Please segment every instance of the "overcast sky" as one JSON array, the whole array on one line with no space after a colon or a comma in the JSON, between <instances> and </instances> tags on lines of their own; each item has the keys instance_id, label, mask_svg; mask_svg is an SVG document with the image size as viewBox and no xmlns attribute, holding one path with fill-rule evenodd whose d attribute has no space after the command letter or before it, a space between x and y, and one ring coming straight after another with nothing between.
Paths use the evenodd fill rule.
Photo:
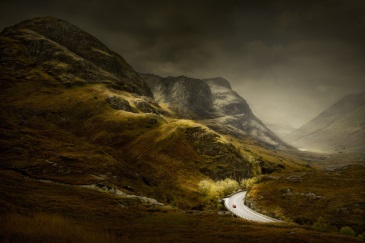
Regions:
<instances>
[{"instance_id":1,"label":"overcast sky","mask_svg":"<svg viewBox=\"0 0 365 243\"><path fill-rule=\"evenodd\" d=\"M309 1L284 0L268 1L199 0L169 1L147 0L143 1L133 0L87 0L40 1L0 0L0 29L13 25L23 20L40 16L55 16L68 21L95 36L124 57L137 71L157 74L163 76L176 76L183 75L198 78L223 77L229 80L235 90L248 101L254 113L266 123L287 124L296 127L303 125L329 106L345 95L365 91L365 0L325 0Z\"/></svg>"}]
</instances>

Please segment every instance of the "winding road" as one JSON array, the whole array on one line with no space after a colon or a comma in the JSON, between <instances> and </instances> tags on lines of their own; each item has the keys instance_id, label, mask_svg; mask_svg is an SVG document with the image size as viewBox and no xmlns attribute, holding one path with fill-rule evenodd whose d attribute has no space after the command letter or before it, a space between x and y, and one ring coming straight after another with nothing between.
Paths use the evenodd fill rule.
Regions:
<instances>
[{"instance_id":1,"label":"winding road","mask_svg":"<svg viewBox=\"0 0 365 243\"><path fill-rule=\"evenodd\" d=\"M245 205L244 206L244 201L247 191L243 191L235 194L228 198L222 199L224 200L224 204L227 209L237 216L245 219L254 221L259 222L271 223L276 222L281 222L281 221L261 214L254 211ZM233 207L233 205L236 205L236 208Z\"/></svg>"}]
</instances>

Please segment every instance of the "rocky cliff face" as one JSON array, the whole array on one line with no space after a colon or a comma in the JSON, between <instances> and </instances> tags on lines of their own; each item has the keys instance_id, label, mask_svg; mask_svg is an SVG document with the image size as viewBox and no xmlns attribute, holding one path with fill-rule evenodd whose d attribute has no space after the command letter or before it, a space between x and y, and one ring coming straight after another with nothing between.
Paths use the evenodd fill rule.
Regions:
<instances>
[{"instance_id":1,"label":"rocky cliff face","mask_svg":"<svg viewBox=\"0 0 365 243\"><path fill-rule=\"evenodd\" d=\"M207 83L212 93L212 98L215 110L218 114L222 116L227 115L240 115L245 114L247 118L252 118L253 116L252 112L247 102L234 91L232 89L229 82L222 78L213 78L211 79L204 79L203 82Z\"/></svg>"},{"instance_id":2,"label":"rocky cliff face","mask_svg":"<svg viewBox=\"0 0 365 243\"><path fill-rule=\"evenodd\" d=\"M157 102L169 104L174 111L180 116L178 117L196 119L202 117L212 117L213 106L211 90L207 84L201 80L183 76L162 78L156 75L152 75L140 74L147 82L153 93Z\"/></svg>"},{"instance_id":3,"label":"rocky cliff face","mask_svg":"<svg viewBox=\"0 0 365 243\"><path fill-rule=\"evenodd\" d=\"M1 34L0 45L0 64L2 68L3 76L1 81L3 85L10 85L15 81L37 79L41 79L52 85L60 83L67 87L93 83L102 83L107 84L111 87L119 90L123 90L141 95L152 96L152 93L146 84L120 55L112 51L96 38L73 25L65 21L51 17L37 18L25 21L11 27L5 28ZM20 76L25 72L32 70L25 76ZM14 77L14 73L19 75Z\"/></svg>"},{"instance_id":4,"label":"rocky cliff face","mask_svg":"<svg viewBox=\"0 0 365 243\"><path fill-rule=\"evenodd\" d=\"M168 104L171 110L173 110L178 117L193 119L221 133L230 135L241 138L248 137L252 138L265 146L276 148L280 146L284 148L289 148L289 146L283 142L262 123L252 112L247 102L232 89L228 81L222 78L215 78L202 80L189 78L184 76L163 78L156 75L146 74L140 74L150 87L154 95L157 102Z\"/></svg>"},{"instance_id":5,"label":"rocky cliff face","mask_svg":"<svg viewBox=\"0 0 365 243\"><path fill-rule=\"evenodd\" d=\"M324 111L308 123L285 137L286 141L301 149L313 151L338 153L339 152L363 152L365 148L365 91L364 93L351 95L346 96Z\"/></svg>"}]
</instances>

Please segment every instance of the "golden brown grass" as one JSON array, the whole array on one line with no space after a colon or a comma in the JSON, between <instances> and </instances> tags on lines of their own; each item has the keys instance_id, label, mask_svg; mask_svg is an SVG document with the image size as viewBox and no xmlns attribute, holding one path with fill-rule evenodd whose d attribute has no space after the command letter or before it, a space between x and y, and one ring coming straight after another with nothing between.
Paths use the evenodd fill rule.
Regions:
<instances>
[{"instance_id":1,"label":"golden brown grass","mask_svg":"<svg viewBox=\"0 0 365 243\"><path fill-rule=\"evenodd\" d=\"M117 238L102 227L102 221L100 227L82 225L88 222L78 222L70 218L60 215L43 213L39 213L29 216L22 215L13 213L15 214L10 214L2 215L1 220L1 230L3 234L0 238L2 242L118 242Z\"/></svg>"},{"instance_id":2,"label":"golden brown grass","mask_svg":"<svg viewBox=\"0 0 365 243\"><path fill-rule=\"evenodd\" d=\"M323 233L319 234L299 227L295 227L288 225L265 225L253 223L227 216L217 216L216 214L206 213L194 214L178 212L163 214L148 215L128 222L111 217L98 218L97 221L87 217L81 220L60 215L41 213L33 214L28 216L16 214L8 214L2 216L0 241L5 242L243 242L330 242L357 242L356 240L346 236L334 235Z\"/></svg>"},{"instance_id":3,"label":"golden brown grass","mask_svg":"<svg viewBox=\"0 0 365 243\"><path fill-rule=\"evenodd\" d=\"M357 242L348 237L312 231L299 226L286 224L272 225L259 224L235 218L231 216L219 216L216 211L205 212L176 210L168 207L156 207L145 205L137 200L124 200L114 195L74 186L40 181L25 177L15 172L1 170L0 187L2 194L0 202L0 223L1 242L140 242L271 242L275 241L282 242Z\"/></svg>"},{"instance_id":4,"label":"golden brown grass","mask_svg":"<svg viewBox=\"0 0 365 243\"><path fill-rule=\"evenodd\" d=\"M263 182L253 187L249 194L249 201L253 203L256 208L263 212L270 213L277 217L290 221L309 226L315 224L320 218L328 225L328 229L337 231L344 226L349 226L359 234L365 231L365 210L364 206L365 198L364 190L365 186L365 181L364 177L365 169L364 165L355 165L333 171L295 172L288 172L278 175L276 179Z\"/></svg>"},{"instance_id":5,"label":"golden brown grass","mask_svg":"<svg viewBox=\"0 0 365 243\"><path fill-rule=\"evenodd\" d=\"M5 149L3 156L7 161L2 168L17 168L33 177L74 184L87 184L101 182L103 176L108 175L108 182L122 188L132 188L132 192L155 198L166 203L170 203L185 208L202 207L203 198L199 195L197 187L200 180L205 179L219 169L227 174L218 179L225 179L232 171L229 156L233 153L239 154L247 148L234 139L233 146L229 139L194 121L168 118L154 114L134 113L112 109L104 99L110 95L123 97L131 103L139 97L124 91L111 89L104 84L93 84L66 88L56 84L52 85L35 79L15 84L0 95L4 106L0 116L10 125L5 129L1 129L1 133L6 134L5 138L0 141ZM199 151L207 150L214 146L219 149L216 156L210 156ZM250 147L251 151L245 151L248 157L251 153L272 155L264 149L255 151ZM274 155L268 159L268 163L277 163L282 157ZM250 165L259 169L259 164L247 165L247 174L251 174ZM222 162L216 162L217 157Z\"/></svg>"}]
</instances>

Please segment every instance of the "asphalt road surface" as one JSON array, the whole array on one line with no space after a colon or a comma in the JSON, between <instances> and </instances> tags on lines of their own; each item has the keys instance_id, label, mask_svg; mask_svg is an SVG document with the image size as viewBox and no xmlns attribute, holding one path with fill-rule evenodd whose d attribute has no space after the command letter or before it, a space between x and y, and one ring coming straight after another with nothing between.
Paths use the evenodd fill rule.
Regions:
<instances>
[{"instance_id":1,"label":"asphalt road surface","mask_svg":"<svg viewBox=\"0 0 365 243\"><path fill-rule=\"evenodd\" d=\"M271 223L276 222L281 222L281 221L261 214L254 211L245 205L244 206L244 201L247 191L243 191L235 194L228 198L225 198L224 201L225 207L234 214L240 217L245 219L254 221L259 222ZM233 207L233 205L236 205L236 208Z\"/></svg>"}]
</instances>

